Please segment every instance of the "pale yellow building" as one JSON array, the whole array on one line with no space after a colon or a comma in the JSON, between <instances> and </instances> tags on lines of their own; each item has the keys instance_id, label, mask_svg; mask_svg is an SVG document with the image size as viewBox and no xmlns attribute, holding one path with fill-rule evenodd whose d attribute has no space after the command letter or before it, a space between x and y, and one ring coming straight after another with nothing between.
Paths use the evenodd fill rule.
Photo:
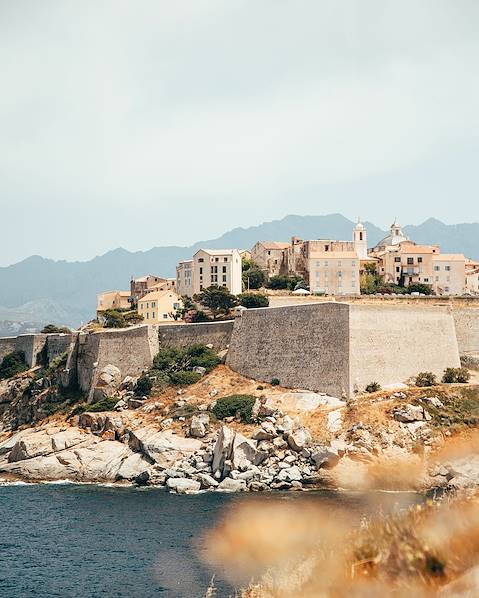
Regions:
<instances>
[{"instance_id":1,"label":"pale yellow building","mask_svg":"<svg viewBox=\"0 0 479 598\"><path fill-rule=\"evenodd\" d=\"M251 259L255 262L268 278L288 273L287 272L287 253L291 243L282 242L258 241L251 250Z\"/></svg>"},{"instance_id":2,"label":"pale yellow building","mask_svg":"<svg viewBox=\"0 0 479 598\"><path fill-rule=\"evenodd\" d=\"M178 310L183 306L180 298L176 292L169 290L163 290L161 291L154 291L146 295L138 301L137 312L142 315L145 323L150 324L169 323L175 320L174 316Z\"/></svg>"},{"instance_id":3,"label":"pale yellow building","mask_svg":"<svg viewBox=\"0 0 479 598\"><path fill-rule=\"evenodd\" d=\"M433 256L433 268L434 272L433 285L433 289L437 295L463 295L466 289L466 257L462 254L441 254Z\"/></svg>"},{"instance_id":4,"label":"pale yellow building","mask_svg":"<svg viewBox=\"0 0 479 598\"><path fill-rule=\"evenodd\" d=\"M104 311L108 309L130 309L131 305L130 300L130 292L128 291L112 290L114 291L104 292L97 295L97 314Z\"/></svg>"},{"instance_id":5,"label":"pale yellow building","mask_svg":"<svg viewBox=\"0 0 479 598\"><path fill-rule=\"evenodd\" d=\"M375 254L379 261L379 273L383 276L386 283L391 283L406 286L417 283L433 285L433 258L441 253L438 246L430 246L418 245L408 240L388 247L381 253Z\"/></svg>"},{"instance_id":6,"label":"pale yellow building","mask_svg":"<svg viewBox=\"0 0 479 598\"><path fill-rule=\"evenodd\" d=\"M355 251L328 251L314 250L309 253L307 269L308 271L308 281L311 293L322 293L330 295L360 295L360 261Z\"/></svg>"},{"instance_id":7,"label":"pale yellow building","mask_svg":"<svg viewBox=\"0 0 479 598\"><path fill-rule=\"evenodd\" d=\"M181 295L192 296L211 286L226 287L231 294L237 295L242 292L242 262L240 252L236 249L201 249L195 253L192 260L184 260L177 265L177 292Z\"/></svg>"}]
</instances>

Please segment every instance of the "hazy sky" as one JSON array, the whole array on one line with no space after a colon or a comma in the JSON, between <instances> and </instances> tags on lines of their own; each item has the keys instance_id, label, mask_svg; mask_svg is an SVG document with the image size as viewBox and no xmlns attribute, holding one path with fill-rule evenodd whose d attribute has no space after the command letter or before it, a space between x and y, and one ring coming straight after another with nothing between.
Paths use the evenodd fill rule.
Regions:
<instances>
[{"instance_id":1,"label":"hazy sky","mask_svg":"<svg viewBox=\"0 0 479 598\"><path fill-rule=\"evenodd\" d=\"M432 215L448 222L479 221L479 1L471 0L111 0L0 0L0 266L36 253L52 258L86 259L118 246L136 250L164 244L183 244L214 237L233 227L251 225L289 215L340 212L352 218L358 215L385 227L396 216L404 223L418 223Z\"/></svg>"}]
</instances>

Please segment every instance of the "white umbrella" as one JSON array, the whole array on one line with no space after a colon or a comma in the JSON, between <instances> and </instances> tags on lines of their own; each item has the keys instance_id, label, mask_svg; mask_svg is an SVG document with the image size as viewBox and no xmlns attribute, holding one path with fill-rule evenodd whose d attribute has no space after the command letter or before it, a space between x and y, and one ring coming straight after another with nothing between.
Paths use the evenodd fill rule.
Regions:
<instances>
[{"instance_id":1,"label":"white umbrella","mask_svg":"<svg viewBox=\"0 0 479 598\"><path fill-rule=\"evenodd\" d=\"M294 291L293 290L293 294L298 295L311 295L311 292L305 289L301 288L298 289Z\"/></svg>"}]
</instances>

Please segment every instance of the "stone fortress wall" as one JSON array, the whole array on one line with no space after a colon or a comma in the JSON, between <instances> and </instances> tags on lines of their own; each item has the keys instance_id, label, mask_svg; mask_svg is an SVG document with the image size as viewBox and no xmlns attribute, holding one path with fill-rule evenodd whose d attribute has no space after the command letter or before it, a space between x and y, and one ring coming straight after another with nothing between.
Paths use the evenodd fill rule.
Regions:
<instances>
[{"instance_id":1,"label":"stone fortress wall","mask_svg":"<svg viewBox=\"0 0 479 598\"><path fill-rule=\"evenodd\" d=\"M439 375L447 367L459 366L459 354L479 353L479 308L466 305L397 305L389 303L323 302L281 307L246 310L235 321L194 324L142 325L126 329L104 330L91 333L21 335L17 337L0 338L0 359L13 350L24 350L28 365L37 365L41 352L50 361L65 351L69 353L67 365L71 379L76 378L83 391L88 392L95 384L97 372L108 363L119 367L123 376L137 375L149 368L160 346L185 346L195 343L211 343L217 351L229 347L227 364L241 374L269 382L275 377L285 386L349 395L374 380L384 385L404 381L421 371L432 371Z\"/></svg>"}]
</instances>

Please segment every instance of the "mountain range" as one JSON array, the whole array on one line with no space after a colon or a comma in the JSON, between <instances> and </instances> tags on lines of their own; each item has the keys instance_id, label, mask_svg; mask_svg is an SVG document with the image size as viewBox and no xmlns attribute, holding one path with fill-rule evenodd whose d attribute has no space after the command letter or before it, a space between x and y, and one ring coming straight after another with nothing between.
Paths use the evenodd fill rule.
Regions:
<instances>
[{"instance_id":1,"label":"mountain range","mask_svg":"<svg viewBox=\"0 0 479 598\"><path fill-rule=\"evenodd\" d=\"M309 239L322 238L351 239L354 223L340 214L318 216L304 216L290 215L281 219L246 228L236 228L215 239L200 241L189 247L176 246L156 247L146 251L131 252L121 248L110 251L89 261L79 262L56 261L38 256L33 256L13 265L0 268L0 335L8 333L15 322L14 330L23 327L29 330L49 322L76 326L95 317L96 296L99 292L114 289L128 289L131 276L141 276L149 273L164 276L174 276L177 261L188 258L201 247L218 248L250 248L259 240L287 241L293 236ZM458 252L479 260L479 223L468 224L446 225L433 217L418 226L405 226L404 230L411 239L422 244L440 244L442 252ZM388 233L367 221L369 247L374 245Z\"/></svg>"}]
</instances>

